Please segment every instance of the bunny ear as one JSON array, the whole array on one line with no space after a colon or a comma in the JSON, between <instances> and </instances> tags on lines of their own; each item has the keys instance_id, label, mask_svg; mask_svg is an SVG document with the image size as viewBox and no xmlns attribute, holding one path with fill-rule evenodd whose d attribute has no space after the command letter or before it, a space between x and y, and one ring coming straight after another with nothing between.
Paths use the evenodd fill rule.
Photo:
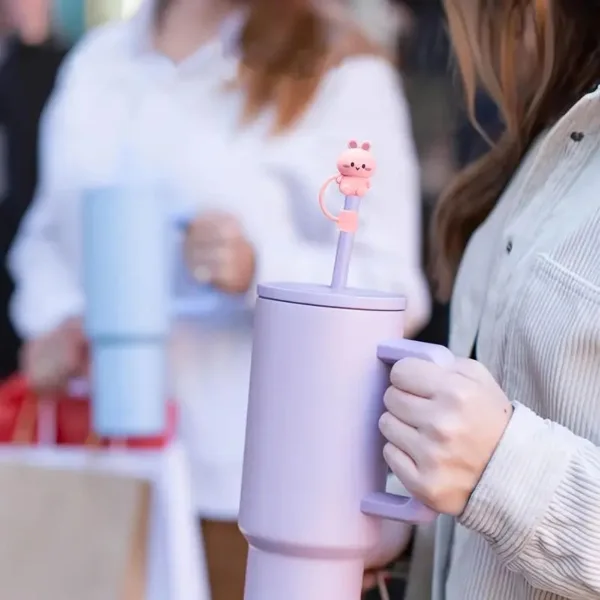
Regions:
<instances>
[{"instance_id":1,"label":"bunny ear","mask_svg":"<svg viewBox=\"0 0 600 600\"><path fill-rule=\"evenodd\" d=\"M366 151L369 151L371 148L371 143L367 141L366 141L361 144L361 148Z\"/></svg>"},{"instance_id":2,"label":"bunny ear","mask_svg":"<svg viewBox=\"0 0 600 600\"><path fill-rule=\"evenodd\" d=\"M348 148L353 149L354 149L358 148L358 144L356 140L351 140L348 144Z\"/></svg>"}]
</instances>

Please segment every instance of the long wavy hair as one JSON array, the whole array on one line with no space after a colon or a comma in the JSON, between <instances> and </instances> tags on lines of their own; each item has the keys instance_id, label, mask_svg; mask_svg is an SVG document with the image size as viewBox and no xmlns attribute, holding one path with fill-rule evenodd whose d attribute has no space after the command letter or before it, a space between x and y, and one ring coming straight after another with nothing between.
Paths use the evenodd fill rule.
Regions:
<instances>
[{"instance_id":1,"label":"long wavy hair","mask_svg":"<svg viewBox=\"0 0 600 600\"><path fill-rule=\"evenodd\" d=\"M600 77L600 0L444 0L450 33L472 121L476 124L474 105L476 92L481 87L490 95L499 108L504 123L504 133L485 155L460 173L439 201L434 217L432 231L432 269L438 297L443 300L449 299L462 255L471 236L489 215L535 138L545 129L557 121Z\"/></svg>"},{"instance_id":2,"label":"long wavy hair","mask_svg":"<svg viewBox=\"0 0 600 600\"><path fill-rule=\"evenodd\" d=\"M328 71L350 56L383 54L381 49L371 42L348 19L334 17L321 8L326 2L311 0L235 0L235 4L247 10L247 18L241 32L240 43L241 58L239 72L234 85L243 91L246 99L243 120L247 123L255 119L268 107L275 107L274 133L285 132L299 120L312 102L323 78ZM160 0L159 6L162 13L167 11L172 0Z\"/></svg>"}]
</instances>

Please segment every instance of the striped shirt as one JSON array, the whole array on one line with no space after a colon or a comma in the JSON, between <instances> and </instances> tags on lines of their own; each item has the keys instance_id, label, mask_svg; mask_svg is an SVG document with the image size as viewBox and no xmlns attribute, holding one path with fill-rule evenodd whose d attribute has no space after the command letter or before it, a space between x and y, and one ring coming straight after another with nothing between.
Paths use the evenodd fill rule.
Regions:
<instances>
[{"instance_id":1,"label":"striped shirt","mask_svg":"<svg viewBox=\"0 0 600 600\"><path fill-rule=\"evenodd\" d=\"M513 418L460 520L440 516L436 526L417 531L407 600L556 600L563 598L582 600L600 599L600 357L600 91L588 93L533 146L493 212L470 240L461 266L452 303L450 347L459 356L469 356L477 336L477 357L490 370L516 407Z\"/></svg>"}]
</instances>

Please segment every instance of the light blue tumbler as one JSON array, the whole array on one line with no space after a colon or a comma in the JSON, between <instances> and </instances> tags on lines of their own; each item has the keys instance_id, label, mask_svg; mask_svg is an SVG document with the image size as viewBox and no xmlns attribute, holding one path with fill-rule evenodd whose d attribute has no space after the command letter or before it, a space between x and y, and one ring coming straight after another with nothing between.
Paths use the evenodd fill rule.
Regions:
<instances>
[{"instance_id":1,"label":"light blue tumbler","mask_svg":"<svg viewBox=\"0 0 600 600\"><path fill-rule=\"evenodd\" d=\"M164 432L166 424L167 374L167 349L171 311L171 256L169 246L172 223L160 190L152 186L139 185L89 190L83 199L83 225L84 285L86 297L85 327L92 353L93 431L102 437L136 437L157 435Z\"/></svg>"}]
</instances>

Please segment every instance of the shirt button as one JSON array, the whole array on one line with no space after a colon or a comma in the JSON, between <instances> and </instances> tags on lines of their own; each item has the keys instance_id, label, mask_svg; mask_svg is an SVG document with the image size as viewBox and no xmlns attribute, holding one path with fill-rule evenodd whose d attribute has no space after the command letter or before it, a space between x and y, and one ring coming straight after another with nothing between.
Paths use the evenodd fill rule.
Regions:
<instances>
[{"instance_id":1,"label":"shirt button","mask_svg":"<svg viewBox=\"0 0 600 600\"><path fill-rule=\"evenodd\" d=\"M507 254L509 254L511 253L513 248L513 244L511 240L508 240L507 244L506 245L506 250Z\"/></svg>"},{"instance_id":2,"label":"shirt button","mask_svg":"<svg viewBox=\"0 0 600 600\"><path fill-rule=\"evenodd\" d=\"M570 137L572 141L578 142L582 141L584 137L584 133L582 132L575 131L571 133Z\"/></svg>"}]
</instances>

